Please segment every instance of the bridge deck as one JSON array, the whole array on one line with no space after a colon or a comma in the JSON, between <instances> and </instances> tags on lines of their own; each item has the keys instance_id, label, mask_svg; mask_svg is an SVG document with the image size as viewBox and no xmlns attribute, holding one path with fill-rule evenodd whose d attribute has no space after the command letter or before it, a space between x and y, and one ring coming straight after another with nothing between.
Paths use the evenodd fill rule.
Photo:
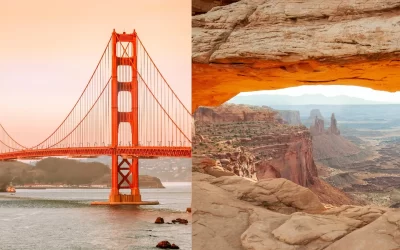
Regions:
<instances>
[{"instance_id":1,"label":"bridge deck","mask_svg":"<svg viewBox=\"0 0 400 250\"><path fill-rule=\"evenodd\" d=\"M92 147L60 148L42 149L26 150L2 153L0 153L0 160L30 159L44 157L68 156L75 157L83 157L87 158L95 156L110 155L116 150L117 155L139 157L147 158L156 157L178 157L191 158L191 147L151 147L141 146L139 147L119 147L115 149L108 147Z\"/></svg>"}]
</instances>

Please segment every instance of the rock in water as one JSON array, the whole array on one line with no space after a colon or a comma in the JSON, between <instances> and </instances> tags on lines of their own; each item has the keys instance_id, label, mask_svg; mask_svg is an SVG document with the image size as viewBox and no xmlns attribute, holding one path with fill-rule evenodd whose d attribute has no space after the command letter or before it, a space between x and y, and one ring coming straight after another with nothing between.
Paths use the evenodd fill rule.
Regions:
<instances>
[{"instance_id":1,"label":"rock in water","mask_svg":"<svg viewBox=\"0 0 400 250\"><path fill-rule=\"evenodd\" d=\"M167 241L162 241L158 243L156 247L158 248L165 249L170 249L172 245Z\"/></svg>"},{"instance_id":2,"label":"rock in water","mask_svg":"<svg viewBox=\"0 0 400 250\"><path fill-rule=\"evenodd\" d=\"M188 224L188 221L185 219L177 218L176 220L172 220L173 223L176 224L174 223L184 224Z\"/></svg>"},{"instance_id":3,"label":"rock in water","mask_svg":"<svg viewBox=\"0 0 400 250\"><path fill-rule=\"evenodd\" d=\"M174 244L172 244L170 248L171 249L180 249L179 246L178 246Z\"/></svg>"},{"instance_id":4,"label":"rock in water","mask_svg":"<svg viewBox=\"0 0 400 250\"><path fill-rule=\"evenodd\" d=\"M155 222L155 224L164 224L164 219L162 217L158 217Z\"/></svg>"}]
</instances>

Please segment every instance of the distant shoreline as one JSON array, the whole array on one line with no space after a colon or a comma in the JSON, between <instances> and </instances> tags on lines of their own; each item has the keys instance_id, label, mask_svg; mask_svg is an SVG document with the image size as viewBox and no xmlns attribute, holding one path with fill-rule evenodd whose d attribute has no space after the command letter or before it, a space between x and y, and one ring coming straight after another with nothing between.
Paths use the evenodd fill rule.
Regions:
<instances>
[{"instance_id":1,"label":"distant shoreline","mask_svg":"<svg viewBox=\"0 0 400 250\"><path fill-rule=\"evenodd\" d=\"M14 186L16 190L21 189L35 189L39 190L52 189L109 189L112 187L22 187ZM166 187L140 187L140 189L163 189ZM6 193L8 192L3 192Z\"/></svg>"},{"instance_id":2,"label":"distant shoreline","mask_svg":"<svg viewBox=\"0 0 400 250\"><path fill-rule=\"evenodd\" d=\"M30 189L35 190L35 189L39 190L52 189L109 189L112 187L94 187L74 186L68 186L64 187L54 186L38 187L24 186L19 186L17 185L13 187L16 189ZM162 182L162 184L164 184L168 186L172 184L189 185L192 183L188 181L183 181L185 182ZM140 187L140 189L163 189L166 187L151 187L148 186L144 187ZM0 192L1 193L8 193L6 192Z\"/></svg>"}]
</instances>

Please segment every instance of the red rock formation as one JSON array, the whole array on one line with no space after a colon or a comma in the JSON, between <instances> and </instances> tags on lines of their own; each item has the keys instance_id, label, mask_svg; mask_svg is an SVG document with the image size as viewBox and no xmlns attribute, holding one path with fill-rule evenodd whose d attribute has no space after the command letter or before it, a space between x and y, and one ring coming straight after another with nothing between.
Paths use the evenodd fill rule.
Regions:
<instances>
[{"instance_id":1,"label":"red rock formation","mask_svg":"<svg viewBox=\"0 0 400 250\"><path fill-rule=\"evenodd\" d=\"M310 131L304 126L291 126L279 123L278 118L273 119L272 115L264 116L263 112L271 113L270 109L264 108L260 110L250 106L229 104L216 108L203 108L198 110L195 115L196 123L196 138L203 138L201 144L195 142L193 146L193 170L219 176L236 175L257 180L272 178L284 178L305 187L312 187L316 194L324 201L334 202L334 204L351 204L350 200L346 195L327 184L319 180L317 168L313 158L313 144ZM327 194L317 193L326 191ZM328 190L332 191L331 197Z\"/></svg>"},{"instance_id":2,"label":"red rock formation","mask_svg":"<svg viewBox=\"0 0 400 250\"><path fill-rule=\"evenodd\" d=\"M194 116L196 121L196 140L210 144L218 145L219 151L214 152L210 152L210 148L204 149L205 153L211 153L210 157L219 161L214 170L220 167L237 175L249 178L256 179L270 178L272 176L279 176L290 180L302 186L307 186L313 184L313 178L318 176L316 167L313 160L312 153L312 143L310 133L305 126L292 126L284 125L282 119L277 114L277 112L267 107L262 107L243 105L229 104L225 104L219 107L213 108L200 107L196 112ZM194 144L194 154L200 153L199 146ZM240 137L236 134L229 134L233 131L240 131ZM224 126L217 125L223 121ZM234 139L224 140L229 138L234 137ZM221 149L223 144L226 149ZM242 125L241 122L247 122Z\"/></svg>"},{"instance_id":3,"label":"red rock formation","mask_svg":"<svg viewBox=\"0 0 400 250\"><path fill-rule=\"evenodd\" d=\"M328 132L332 134L339 135L340 135L340 131L337 127L337 121L335 117L334 113L332 113L331 120L331 124L329 128L328 127Z\"/></svg>"},{"instance_id":4,"label":"red rock formation","mask_svg":"<svg viewBox=\"0 0 400 250\"><path fill-rule=\"evenodd\" d=\"M286 123L290 125L301 125L300 113L299 111L289 110L278 110L279 114Z\"/></svg>"},{"instance_id":5,"label":"red rock formation","mask_svg":"<svg viewBox=\"0 0 400 250\"><path fill-rule=\"evenodd\" d=\"M266 121L271 123L278 122L282 124L282 120L279 122L279 118L278 112L266 107L251 106L245 105L225 104L215 108L203 107L199 107L194 114L194 118L196 122L214 123L231 122L236 122L259 121Z\"/></svg>"},{"instance_id":6,"label":"red rock formation","mask_svg":"<svg viewBox=\"0 0 400 250\"><path fill-rule=\"evenodd\" d=\"M310 129L311 135L315 136L318 135L323 134L325 132L324 125L324 120L318 118L316 115L314 125L311 125Z\"/></svg>"},{"instance_id":7,"label":"red rock formation","mask_svg":"<svg viewBox=\"0 0 400 250\"><path fill-rule=\"evenodd\" d=\"M295 183L306 187L314 183L314 177L318 177L316 166L313 159L312 148L312 142L310 133L306 130L288 134L276 134L270 137L258 138L253 138L252 142L255 142L259 146L252 149L251 152L256 155L264 155L268 164L260 164L256 170L258 180L268 178L270 171L270 167L272 167L277 171L281 177L291 180ZM268 172L268 176L264 174Z\"/></svg>"}]
</instances>

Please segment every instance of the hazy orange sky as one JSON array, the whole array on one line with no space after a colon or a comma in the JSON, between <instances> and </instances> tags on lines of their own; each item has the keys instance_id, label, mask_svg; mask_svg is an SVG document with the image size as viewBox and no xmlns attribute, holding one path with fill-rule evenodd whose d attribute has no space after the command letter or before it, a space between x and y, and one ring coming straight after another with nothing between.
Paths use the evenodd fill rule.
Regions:
<instances>
[{"instance_id":1,"label":"hazy orange sky","mask_svg":"<svg viewBox=\"0 0 400 250\"><path fill-rule=\"evenodd\" d=\"M107 0L33 0L0 0L0 122L18 142L30 146L42 140L59 125L73 106L90 78L114 28L120 33L124 31L130 33L135 29L149 53L171 86L190 111L191 109L191 1L185 0L117 0L111 1Z\"/></svg>"}]
</instances>

